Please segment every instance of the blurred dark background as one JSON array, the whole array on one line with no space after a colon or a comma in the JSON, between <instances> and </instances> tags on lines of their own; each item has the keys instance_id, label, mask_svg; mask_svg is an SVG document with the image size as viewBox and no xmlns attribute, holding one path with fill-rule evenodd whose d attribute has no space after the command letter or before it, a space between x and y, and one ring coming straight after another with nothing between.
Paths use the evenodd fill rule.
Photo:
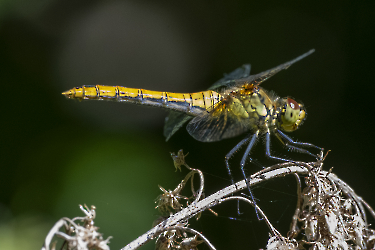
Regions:
<instances>
[{"instance_id":1,"label":"blurred dark background","mask_svg":"<svg viewBox=\"0 0 375 250\"><path fill-rule=\"evenodd\" d=\"M62 217L82 216L77 204L97 205L96 224L105 237L112 235L111 249L119 249L148 230L157 216L154 199L160 194L157 184L173 190L187 172L175 172L169 153L182 149L189 154L187 161L191 166L203 170L206 178L206 195L210 194L229 184L223 157L243 136L209 144L195 141L183 128L167 143L162 134L165 110L120 103L85 101L81 102L65 99L60 92L79 85L107 84L174 92L193 92L203 90L227 73L245 63L251 63L253 74L272 68L314 48L316 52L264 83L262 87L273 90L281 96L291 96L303 101L307 108L308 118L303 126L291 135L294 139L312 143L330 150L323 169L331 169L368 202L374 206L374 121L374 23L375 1L342 2L258 1L92 1L53 0L35 1L8 1L0 3L0 70L2 119L0 137L1 144L0 205L0 249L39 249L49 229ZM265 223L257 220L253 209L247 205L241 205L242 217L236 214L235 202L216 207L219 219L206 211L198 222L191 221L193 227L207 236L218 249L257 249L265 247L268 235ZM275 227L285 235L296 203L296 186L294 178L286 177L254 189L255 196ZM309 156L288 153L274 139L273 150L278 157L288 155L300 160L313 161ZM264 167L271 164L264 156L264 145L259 143L252 153ZM239 165L242 151L231 162L236 180L240 180ZM248 174L259 170L259 166L247 164ZM143 249L154 249L154 243L149 243Z\"/></svg>"}]
</instances>

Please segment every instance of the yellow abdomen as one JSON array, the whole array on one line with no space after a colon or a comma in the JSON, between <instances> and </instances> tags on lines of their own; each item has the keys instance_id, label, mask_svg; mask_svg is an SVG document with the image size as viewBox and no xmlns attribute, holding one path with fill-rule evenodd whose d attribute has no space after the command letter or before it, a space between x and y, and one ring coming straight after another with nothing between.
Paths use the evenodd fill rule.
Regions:
<instances>
[{"instance_id":1,"label":"yellow abdomen","mask_svg":"<svg viewBox=\"0 0 375 250\"><path fill-rule=\"evenodd\" d=\"M210 90L196 93L178 93L154 91L142 89L130 88L119 86L114 86L97 85L93 86L83 86L74 88L62 93L64 95L69 98L83 100L83 99L104 100L122 101L167 108L188 113L192 115L196 115L203 110L206 110L212 107L222 99L222 97L219 93Z\"/></svg>"}]
</instances>

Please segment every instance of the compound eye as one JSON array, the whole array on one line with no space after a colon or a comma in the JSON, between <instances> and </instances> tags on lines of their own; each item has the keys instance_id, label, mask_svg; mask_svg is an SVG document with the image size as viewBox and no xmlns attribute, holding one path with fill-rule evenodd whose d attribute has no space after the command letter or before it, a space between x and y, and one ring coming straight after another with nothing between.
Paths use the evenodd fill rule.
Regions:
<instances>
[{"instance_id":1,"label":"compound eye","mask_svg":"<svg viewBox=\"0 0 375 250\"><path fill-rule=\"evenodd\" d=\"M287 100L288 106L294 110L299 110L300 108L299 104L294 100L290 98L287 98Z\"/></svg>"},{"instance_id":2,"label":"compound eye","mask_svg":"<svg viewBox=\"0 0 375 250\"><path fill-rule=\"evenodd\" d=\"M280 115L279 122L278 126L284 131L289 132L296 130L302 123L302 122L305 118L306 114L303 104L300 104L293 99L288 97L284 99L283 106L283 110Z\"/></svg>"}]
</instances>

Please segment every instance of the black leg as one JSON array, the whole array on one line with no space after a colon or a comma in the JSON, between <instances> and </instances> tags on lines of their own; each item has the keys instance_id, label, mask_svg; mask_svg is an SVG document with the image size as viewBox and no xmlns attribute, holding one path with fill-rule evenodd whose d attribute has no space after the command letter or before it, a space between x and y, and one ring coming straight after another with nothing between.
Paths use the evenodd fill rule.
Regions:
<instances>
[{"instance_id":1,"label":"black leg","mask_svg":"<svg viewBox=\"0 0 375 250\"><path fill-rule=\"evenodd\" d=\"M319 150L321 150L323 149L319 147L309 143L300 142L296 142L294 141L288 136L279 130L277 129L276 131L280 136L286 140L291 144L295 146L308 147L313 147Z\"/></svg>"},{"instance_id":2,"label":"black leg","mask_svg":"<svg viewBox=\"0 0 375 250\"><path fill-rule=\"evenodd\" d=\"M313 157L318 158L318 156L313 154L310 152L308 150L293 146L290 145L286 143L285 145L288 149L289 150L301 153L303 153L311 155Z\"/></svg>"},{"instance_id":3,"label":"black leg","mask_svg":"<svg viewBox=\"0 0 375 250\"><path fill-rule=\"evenodd\" d=\"M245 144L250 140L250 136L248 136L235 146L225 157L225 161L228 172L229 177L230 175L231 183L234 184L233 176L232 175L229 164L229 160L237 151L238 150ZM237 203L237 212L240 216L241 212L240 214L239 204L239 200Z\"/></svg>"},{"instance_id":4,"label":"black leg","mask_svg":"<svg viewBox=\"0 0 375 250\"><path fill-rule=\"evenodd\" d=\"M283 161L289 162L290 160L282 158L276 157L271 155L270 148L270 131L268 130L266 134L266 156L272 159Z\"/></svg>"},{"instance_id":5,"label":"black leg","mask_svg":"<svg viewBox=\"0 0 375 250\"><path fill-rule=\"evenodd\" d=\"M318 158L318 156L313 154L307 150L300 147L313 147L316 148L321 151L323 149L321 148L309 143L297 142L294 141L288 136L279 130L276 130L276 135L283 143L287 148L293 150L297 152L302 153L308 154L316 158ZM284 142L283 139L287 141L288 142ZM293 144L291 145L288 144ZM297 146L301 146L299 147Z\"/></svg>"},{"instance_id":6,"label":"black leg","mask_svg":"<svg viewBox=\"0 0 375 250\"><path fill-rule=\"evenodd\" d=\"M232 175L229 164L229 160L236 152L238 150L245 144L249 141L251 136L248 136L235 146L225 157L225 161L229 176L230 176L232 184L234 184L233 176Z\"/></svg>"},{"instance_id":7,"label":"black leg","mask_svg":"<svg viewBox=\"0 0 375 250\"><path fill-rule=\"evenodd\" d=\"M247 187L251 198L255 206L256 204L256 202L251 190L249 182L249 178L247 178L244 169L244 167L247 159L250 154L250 152L252 148L255 144L258 137L259 131L258 131L252 135L251 140L243 156L240 164L242 173L244 178L246 182ZM262 220L262 219L259 215L257 209L255 209L258 220ZM253 161L251 160L253 159L249 158L250 161ZM239 210L238 211L239 213Z\"/></svg>"}]
</instances>

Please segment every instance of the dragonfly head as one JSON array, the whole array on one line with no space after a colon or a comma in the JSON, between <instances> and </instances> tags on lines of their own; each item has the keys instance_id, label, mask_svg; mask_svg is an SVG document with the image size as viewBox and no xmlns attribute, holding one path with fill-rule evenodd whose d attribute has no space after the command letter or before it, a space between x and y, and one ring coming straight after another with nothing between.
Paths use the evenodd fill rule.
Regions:
<instances>
[{"instance_id":1,"label":"dragonfly head","mask_svg":"<svg viewBox=\"0 0 375 250\"><path fill-rule=\"evenodd\" d=\"M278 120L277 124L280 129L286 132L291 132L297 129L303 122L306 116L306 112L303 104L297 102L293 99L289 97L285 98L280 99L281 105L280 104L281 110L278 116Z\"/></svg>"}]
</instances>

